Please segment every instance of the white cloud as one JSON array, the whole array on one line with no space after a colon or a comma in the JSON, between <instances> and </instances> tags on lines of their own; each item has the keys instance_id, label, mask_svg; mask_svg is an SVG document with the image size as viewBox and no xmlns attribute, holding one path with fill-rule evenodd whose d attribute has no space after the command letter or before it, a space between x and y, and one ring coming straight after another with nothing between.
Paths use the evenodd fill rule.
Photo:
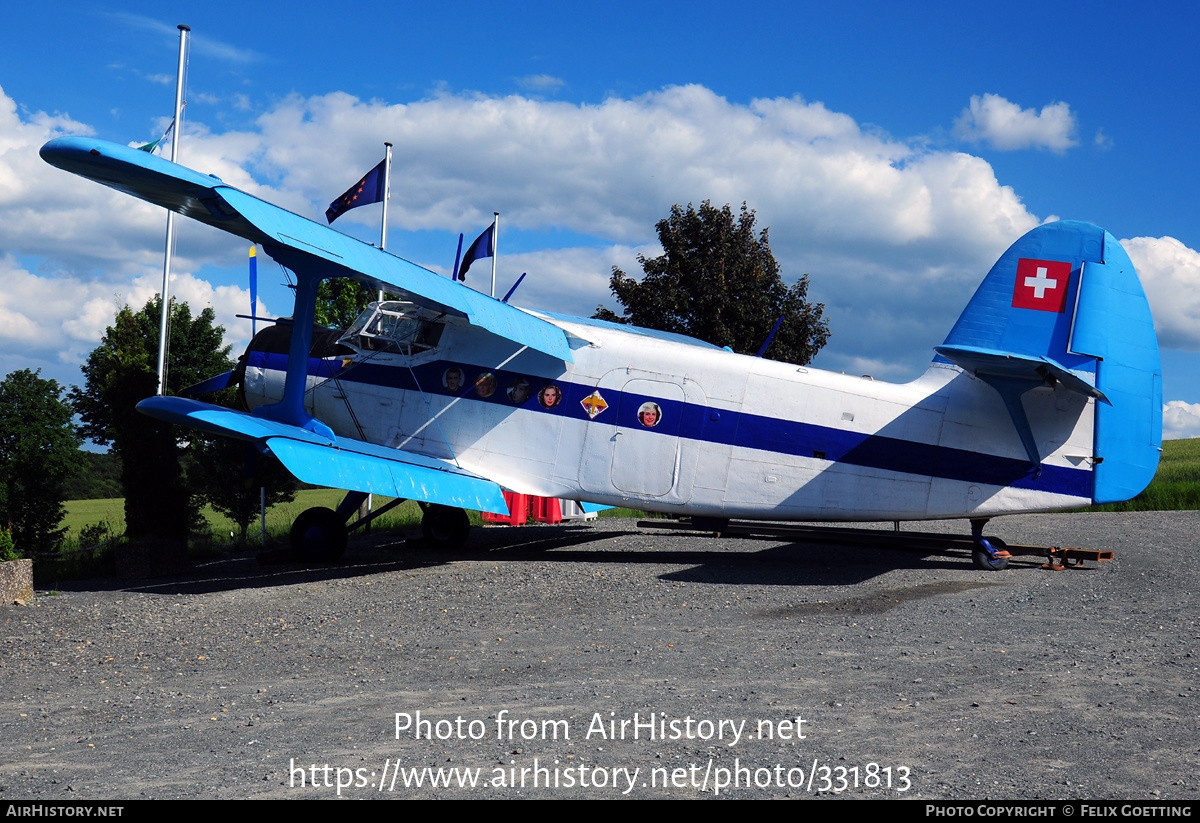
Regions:
<instances>
[{"instance_id":1,"label":"white cloud","mask_svg":"<svg viewBox=\"0 0 1200 823\"><path fill-rule=\"evenodd\" d=\"M4 352L1 362L8 372L23 365L11 365L13 358L27 358L38 363L57 364L54 376L64 383L77 379L68 367L82 362L99 341L106 327L111 325L117 308L126 304L138 310L160 291L162 271L144 271L131 279L117 278L79 278L61 273L39 274L26 270L10 255L0 256L0 351ZM204 307L213 306L218 324L226 327L225 343L233 345L236 355L249 339L249 322L235 317L249 310L249 293L247 289L224 285L216 286L189 273L172 273L170 289L173 298L188 303L197 314ZM260 299L257 313L268 311Z\"/></svg>"},{"instance_id":2,"label":"white cloud","mask_svg":"<svg viewBox=\"0 0 1200 823\"><path fill-rule=\"evenodd\" d=\"M1065 102L1052 103L1043 107L1040 113L1032 108L1024 109L997 94L972 95L969 105L955 122L954 134L970 143L986 142L998 150L1013 150L1029 148L1045 148L1060 153L1075 145L1076 118Z\"/></svg>"},{"instance_id":3,"label":"white cloud","mask_svg":"<svg viewBox=\"0 0 1200 823\"><path fill-rule=\"evenodd\" d=\"M860 128L853 118L796 96L734 104L702 86L690 85L591 104L448 93L405 104L363 100L343 93L282 99L248 130L214 133L201 123L185 123L184 163L318 221L329 201L379 160L384 140L395 143L389 248L405 255L406 232L478 232L502 211L498 290L505 291L523 270L530 273L513 302L537 308L589 314L599 302L612 305L607 286L613 264L637 275L636 253L657 254L654 226L676 202L748 203L758 214L787 278L811 274L810 299L825 303L834 336L817 365L887 379L909 379L927 362L994 261L1018 237L1041 222L983 159L964 152L938 151ZM162 211L50 167L37 158L37 148L51 136L87 127L40 113L21 117L12 101L0 93L0 245L40 278L73 277L63 287L76 290L83 274L103 272L102 283L132 283L161 266ZM1196 294L1197 253L1170 239L1136 238L1128 246L1143 275L1164 338L1198 349L1193 302L1180 294ZM176 271L194 273L209 265L243 272L245 243L184 220ZM76 317L80 306L49 302L38 312L6 308L51 327ZM336 226L373 236L379 211L369 208L348 213ZM547 248L514 256L504 234L515 228ZM111 317L112 284L87 294L95 314ZM1054 145L1049 136L1047 109L1035 119L1044 132L1039 145ZM77 333L103 328L90 313ZM215 290L202 299L244 304Z\"/></svg>"},{"instance_id":4,"label":"white cloud","mask_svg":"<svg viewBox=\"0 0 1200 823\"><path fill-rule=\"evenodd\" d=\"M879 247L938 247L999 253L1015 235L1036 225L1011 188L1000 186L986 161L960 153L926 153L885 136L863 133L852 118L794 96L734 105L706 88L692 85L665 89L631 99L613 98L595 105L537 101L522 97L442 96L403 105L364 101L342 93L286 100L260 119L263 169L309 197L313 214L374 162L385 139L394 142L392 225L403 229L449 229L488 224L493 208L502 211L506 225L535 229L554 226L625 244L652 241L654 224L677 202L750 203L778 245L817 250L845 249L847 241Z\"/></svg>"},{"instance_id":5,"label":"white cloud","mask_svg":"<svg viewBox=\"0 0 1200 823\"><path fill-rule=\"evenodd\" d=\"M522 77L517 79L517 83L522 87L537 92L555 92L564 86L565 82L563 79L546 74L539 74Z\"/></svg>"},{"instance_id":6,"label":"white cloud","mask_svg":"<svg viewBox=\"0 0 1200 823\"><path fill-rule=\"evenodd\" d=\"M1164 347L1188 350L1200 350L1200 253L1189 248L1173 237L1138 237L1120 241L1129 254L1138 272L1149 301L1160 343Z\"/></svg>"},{"instance_id":7,"label":"white cloud","mask_svg":"<svg viewBox=\"0 0 1200 823\"><path fill-rule=\"evenodd\" d=\"M212 58L212 62L216 64L257 62L262 59L261 55L253 50L237 47L204 34L198 35L194 33L189 38L189 50L198 56ZM107 12L108 16L122 22L128 27L150 32L161 38L178 43L180 33L177 25L170 25L144 15L121 12Z\"/></svg>"},{"instance_id":8,"label":"white cloud","mask_svg":"<svg viewBox=\"0 0 1200 823\"><path fill-rule=\"evenodd\" d=\"M1169 401L1164 406L1163 433L1164 439L1179 439L1200 437L1200 404L1191 404L1181 401Z\"/></svg>"},{"instance_id":9,"label":"white cloud","mask_svg":"<svg viewBox=\"0 0 1200 823\"><path fill-rule=\"evenodd\" d=\"M639 254L658 255L663 250L656 244L641 247L613 246L598 249L578 248L551 250L502 256L505 265L497 273L497 297L502 297L523 272L529 273L511 299L512 304L579 316L591 316L599 303L610 303L609 286L613 265L628 269ZM478 273L474 267L469 274L473 287L486 292L490 273L482 265ZM640 269L634 264L632 274L640 274Z\"/></svg>"}]
</instances>

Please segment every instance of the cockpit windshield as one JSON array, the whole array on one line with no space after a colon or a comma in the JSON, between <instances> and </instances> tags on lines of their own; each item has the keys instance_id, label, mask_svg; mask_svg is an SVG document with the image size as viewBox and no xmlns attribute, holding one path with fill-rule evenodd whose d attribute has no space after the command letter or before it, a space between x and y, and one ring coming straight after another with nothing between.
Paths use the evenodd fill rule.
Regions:
<instances>
[{"instance_id":1,"label":"cockpit windshield","mask_svg":"<svg viewBox=\"0 0 1200 823\"><path fill-rule=\"evenodd\" d=\"M351 347L359 352L388 352L407 355L415 355L432 349L438 344L444 325L441 321L443 314L426 309L412 302L395 300L370 303L341 337L338 342Z\"/></svg>"}]
</instances>

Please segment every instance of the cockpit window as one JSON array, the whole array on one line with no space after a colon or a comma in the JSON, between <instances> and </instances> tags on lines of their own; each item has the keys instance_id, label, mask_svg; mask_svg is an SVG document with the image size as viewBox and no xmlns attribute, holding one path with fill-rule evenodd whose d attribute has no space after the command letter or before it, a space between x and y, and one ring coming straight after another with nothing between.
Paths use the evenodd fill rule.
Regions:
<instances>
[{"instance_id":1,"label":"cockpit window","mask_svg":"<svg viewBox=\"0 0 1200 823\"><path fill-rule=\"evenodd\" d=\"M388 352L409 355L414 355L436 348L445 324L441 320L443 314L429 310L409 301L371 302L338 341L360 352Z\"/></svg>"}]
</instances>

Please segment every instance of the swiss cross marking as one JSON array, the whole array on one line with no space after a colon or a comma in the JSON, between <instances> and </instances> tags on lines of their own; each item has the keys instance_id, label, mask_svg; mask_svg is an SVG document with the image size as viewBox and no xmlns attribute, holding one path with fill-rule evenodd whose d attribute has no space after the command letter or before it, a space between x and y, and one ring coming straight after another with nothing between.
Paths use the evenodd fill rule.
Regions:
<instances>
[{"instance_id":1,"label":"swiss cross marking","mask_svg":"<svg viewBox=\"0 0 1200 823\"><path fill-rule=\"evenodd\" d=\"M1034 288L1036 299L1042 299L1047 288L1054 289L1057 285L1057 281L1046 277L1047 267L1038 267L1036 277L1025 277L1025 286Z\"/></svg>"},{"instance_id":2,"label":"swiss cross marking","mask_svg":"<svg viewBox=\"0 0 1200 823\"><path fill-rule=\"evenodd\" d=\"M1012 304L1014 308L1032 309L1060 313L1065 311L1071 272L1073 266L1072 262L1041 260L1022 258L1018 261Z\"/></svg>"}]
</instances>

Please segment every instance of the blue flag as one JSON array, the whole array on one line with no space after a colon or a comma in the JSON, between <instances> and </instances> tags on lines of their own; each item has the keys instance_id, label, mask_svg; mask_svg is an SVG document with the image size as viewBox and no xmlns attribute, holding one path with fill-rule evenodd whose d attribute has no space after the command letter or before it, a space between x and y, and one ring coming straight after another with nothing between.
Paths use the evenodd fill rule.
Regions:
<instances>
[{"instance_id":1,"label":"blue flag","mask_svg":"<svg viewBox=\"0 0 1200 823\"><path fill-rule=\"evenodd\" d=\"M464 281L466 273L471 263L477 259L489 257L495 255L495 236L496 224L494 223L472 243L464 256L457 275L458 281Z\"/></svg>"},{"instance_id":2,"label":"blue flag","mask_svg":"<svg viewBox=\"0 0 1200 823\"><path fill-rule=\"evenodd\" d=\"M332 224L335 219L348 210L357 207L383 201L385 193L385 159L365 175L361 180L330 204L325 213L328 223Z\"/></svg>"}]
</instances>

